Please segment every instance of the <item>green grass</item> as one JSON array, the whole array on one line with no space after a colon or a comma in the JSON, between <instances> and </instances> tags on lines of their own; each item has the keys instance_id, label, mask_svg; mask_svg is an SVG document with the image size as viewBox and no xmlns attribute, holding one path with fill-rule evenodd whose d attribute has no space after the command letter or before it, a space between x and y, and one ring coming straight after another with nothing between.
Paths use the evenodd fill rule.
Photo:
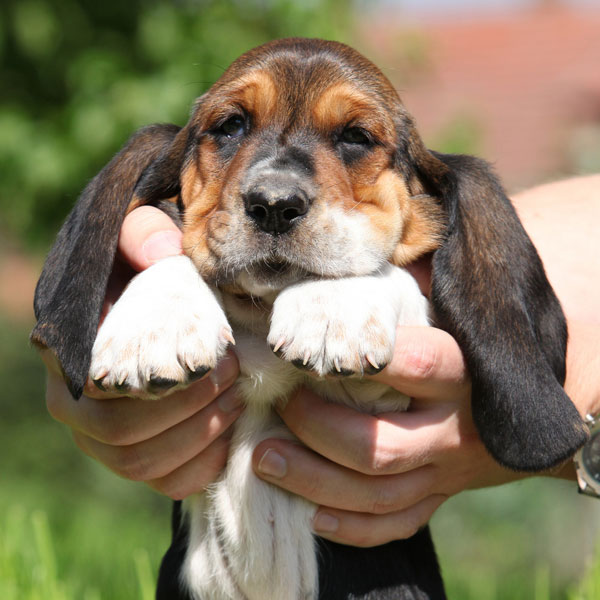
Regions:
<instances>
[{"instance_id":1,"label":"green grass","mask_svg":"<svg viewBox=\"0 0 600 600\"><path fill-rule=\"evenodd\" d=\"M77 569L78 552L76 548L70 568L60 568L61 555L64 551L64 546L58 551L58 541L50 527L47 514L39 509L28 514L22 505L14 505L6 511L0 538L0 597L4 600L92 600L127 598L134 600L152 600L154 596L155 576L148 551L142 548L134 549L123 564L113 564L114 558L110 557L107 562L115 569L112 573L113 579L110 584L103 586L91 568ZM113 531L111 536L113 543L117 541ZM102 544L104 535L100 534L98 541ZM94 528L90 533L101 533ZM97 558L93 563L98 564Z\"/></svg>"},{"instance_id":2,"label":"green grass","mask_svg":"<svg viewBox=\"0 0 600 600\"><path fill-rule=\"evenodd\" d=\"M10 499L4 489L0 497L0 596L3 600L76 600L149 600L153 598L156 575L160 559L169 543L169 502L165 500L160 510L154 510L155 495L141 486L120 482L131 490L138 503L137 509L120 502L95 502L82 496L72 501L57 501L56 493L41 486L22 486L14 480L9 487L16 497ZM34 495L30 494L36 487L38 492Z\"/></svg>"}]
</instances>

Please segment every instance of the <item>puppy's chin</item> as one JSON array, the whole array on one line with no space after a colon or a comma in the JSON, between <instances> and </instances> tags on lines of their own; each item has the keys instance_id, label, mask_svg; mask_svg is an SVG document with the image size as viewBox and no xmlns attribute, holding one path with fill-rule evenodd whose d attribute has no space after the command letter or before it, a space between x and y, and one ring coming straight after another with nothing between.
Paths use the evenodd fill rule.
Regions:
<instances>
[{"instance_id":1,"label":"puppy's chin","mask_svg":"<svg viewBox=\"0 0 600 600\"><path fill-rule=\"evenodd\" d=\"M245 290L249 295L257 297L267 296L284 288L298 282L308 278L310 276L309 272L296 265L293 265L284 261L266 260L251 264L236 277L236 285Z\"/></svg>"}]
</instances>

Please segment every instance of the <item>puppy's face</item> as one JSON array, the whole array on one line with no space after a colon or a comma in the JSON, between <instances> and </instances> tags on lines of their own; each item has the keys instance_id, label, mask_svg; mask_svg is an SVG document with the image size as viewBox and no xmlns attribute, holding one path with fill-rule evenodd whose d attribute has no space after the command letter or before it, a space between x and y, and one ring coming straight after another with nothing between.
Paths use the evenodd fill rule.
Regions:
<instances>
[{"instance_id":1,"label":"puppy's face","mask_svg":"<svg viewBox=\"0 0 600 600\"><path fill-rule=\"evenodd\" d=\"M371 273L390 259L400 264L436 247L441 220L432 201L428 207L422 196L414 200L397 163L397 149L408 119L392 86L375 67L351 48L322 41L320 51L302 52L291 43L289 48L263 46L239 58L205 96L200 99L190 122L186 154L181 177L181 200L185 206L184 247L205 278L223 285L232 285L256 296L283 287L308 276L335 277Z\"/></svg>"}]
</instances>

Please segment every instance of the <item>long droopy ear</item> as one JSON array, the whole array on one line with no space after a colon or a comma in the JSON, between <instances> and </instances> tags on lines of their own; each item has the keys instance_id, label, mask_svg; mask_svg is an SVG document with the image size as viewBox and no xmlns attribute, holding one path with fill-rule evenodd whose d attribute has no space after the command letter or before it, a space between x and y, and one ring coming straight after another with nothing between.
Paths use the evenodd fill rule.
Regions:
<instances>
[{"instance_id":1,"label":"long droopy ear","mask_svg":"<svg viewBox=\"0 0 600 600\"><path fill-rule=\"evenodd\" d=\"M567 330L561 307L546 277L541 260L498 181L485 161L468 156L444 155L427 151L414 132L406 150L418 179L427 192L437 197L446 213L447 229L444 241L433 257L432 300L438 325L454 336L463 351L472 379L472 415L483 442L494 458L504 466L521 471L539 471L553 467L571 456L587 440L588 432L577 410L562 388L565 377Z\"/></svg>"},{"instance_id":2,"label":"long droopy ear","mask_svg":"<svg viewBox=\"0 0 600 600\"><path fill-rule=\"evenodd\" d=\"M58 234L57 239L48 256L35 292L34 307L37 323L31 335L32 342L39 347L51 349L59 360L72 395L76 398L81 396L87 376L104 298L116 251L120 228L127 211L136 206L178 194L179 170L183 157L187 134L186 130L173 125L154 125L139 130L113 159L87 186ZM148 182L160 181L161 185L150 186Z\"/></svg>"}]
</instances>

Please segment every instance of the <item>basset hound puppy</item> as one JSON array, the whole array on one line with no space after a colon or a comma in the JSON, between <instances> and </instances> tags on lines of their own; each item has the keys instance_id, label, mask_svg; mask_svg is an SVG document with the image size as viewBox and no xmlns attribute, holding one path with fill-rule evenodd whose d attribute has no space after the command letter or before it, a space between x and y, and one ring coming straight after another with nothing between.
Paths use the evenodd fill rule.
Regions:
<instances>
[{"instance_id":1,"label":"basset hound puppy","mask_svg":"<svg viewBox=\"0 0 600 600\"><path fill-rule=\"evenodd\" d=\"M101 389L159 398L212 370L234 339L242 368L238 386L248 405L235 426L226 472L204 493L175 506L172 544L161 566L157 598L207 600L421 599L446 597L427 528L408 539L373 548L353 548L314 538L310 527L316 506L254 477L250 464L253 447L268 436L291 436L271 407L305 384L324 397L372 413L408 408L409 397L361 376L381 370L391 358L397 325L436 325L457 338L472 376L472 414L481 437L492 456L503 465L519 471L541 471L568 459L586 440L587 429L562 387L565 375L566 323L538 256L489 165L474 157L442 154L426 149L391 83L370 61L342 43L295 38L270 42L241 56L196 103L186 126L154 125L140 130L84 190L49 255L36 291L33 343L56 353L73 396L78 398L89 375ZM119 229L126 213L145 203L162 207L182 226L184 255L164 259L135 277L98 328L102 305L115 254ZM432 253L432 292L428 302L404 266Z\"/></svg>"}]
</instances>

